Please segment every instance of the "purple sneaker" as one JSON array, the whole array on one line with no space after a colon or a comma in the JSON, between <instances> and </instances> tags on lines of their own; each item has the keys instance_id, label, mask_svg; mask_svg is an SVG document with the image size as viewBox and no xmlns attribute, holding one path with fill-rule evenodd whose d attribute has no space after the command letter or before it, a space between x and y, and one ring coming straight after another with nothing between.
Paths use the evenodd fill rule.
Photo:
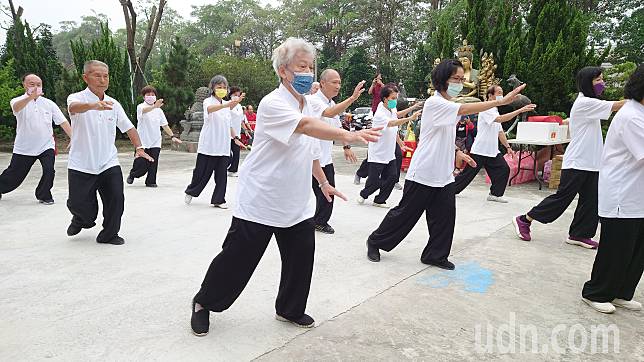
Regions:
<instances>
[{"instance_id":1,"label":"purple sneaker","mask_svg":"<svg viewBox=\"0 0 644 362\"><path fill-rule=\"evenodd\" d=\"M589 249L597 249L599 243L589 238L583 238L579 237L569 236L565 243L567 243L571 245L575 245L583 247Z\"/></svg>"},{"instance_id":2,"label":"purple sneaker","mask_svg":"<svg viewBox=\"0 0 644 362\"><path fill-rule=\"evenodd\" d=\"M529 241L531 240L530 229L530 223L522 221L520 218L522 216L517 216L512 220L514 225L517 236L521 239L525 241Z\"/></svg>"}]
</instances>

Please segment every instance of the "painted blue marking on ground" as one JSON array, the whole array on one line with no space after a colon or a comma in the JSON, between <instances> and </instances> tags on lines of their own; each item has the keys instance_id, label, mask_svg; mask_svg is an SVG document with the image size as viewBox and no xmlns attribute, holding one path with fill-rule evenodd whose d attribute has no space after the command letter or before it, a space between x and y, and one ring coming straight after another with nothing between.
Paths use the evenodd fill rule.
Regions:
<instances>
[{"instance_id":1,"label":"painted blue marking on ground","mask_svg":"<svg viewBox=\"0 0 644 362\"><path fill-rule=\"evenodd\" d=\"M481 267L479 262L472 261L456 265L455 271L442 271L437 274L421 276L416 280L421 284L429 286L433 288L444 288L453 285L462 287L464 291L478 293L486 293L489 288L494 284L494 278L491 270Z\"/></svg>"}]
</instances>

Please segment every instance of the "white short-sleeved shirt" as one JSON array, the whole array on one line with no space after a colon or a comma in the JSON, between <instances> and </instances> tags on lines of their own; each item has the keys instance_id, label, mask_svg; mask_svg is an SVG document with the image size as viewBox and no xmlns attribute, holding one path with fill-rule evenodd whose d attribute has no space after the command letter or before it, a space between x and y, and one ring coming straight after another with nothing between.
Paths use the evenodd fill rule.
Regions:
<instances>
[{"instance_id":1,"label":"white short-sleeved shirt","mask_svg":"<svg viewBox=\"0 0 644 362\"><path fill-rule=\"evenodd\" d=\"M580 92L571 109L569 125L571 141L566 150L564 155L562 169L573 169L589 171L599 171L601 157L603 146L603 138L601 126L601 120L610 118L612 110L613 102L585 96Z\"/></svg>"},{"instance_id":2,"label":"white short-sleeved shirt","mask_svg":"<svg viewBox=\"0 0 644 362\"><path fill-rule=\"evenodd\" d=\"M281 84L278 89L274 90L262 99L257 110L257 121L253 146L240 169L236 198L237 204L232 213L235 217L269 226L287 228L312 217L315 212L315 205L309 201L313 193L311 187L313 161L319 157L319 142L314 138L294 132L303 116L315 117L315 113L307 100L301 112L297 99Z\"/></svg>"},{"instance_id":3,"label":"white short-sleeved shirt","mask_svg":"<svg viewBox=\"0 0 644 362\"><path fill-rule=\"evenodd\" d=\"M495 121L500 116L497 108L495 107L479 113L477 125L477 134L471 149L471 153L474 154L487 157L496 157L499 152L498 143L498 136L502 129L501 123Z\"/></svg>"},{"instance_id":4,"label":"white short-sleeved shirt","mask_svg":"<svg viewBox=\"0 0 644 362\"><path fill-rule=\"evenodd\" d=\"M231 127L234 131L236 136L240 136L241 134L241 127L242 123L245 118L244 112L241 105L237 104L231 111L230 109L231 119Z\"/></svg>"},{"instance_id":5,"label":"white short-sleeved shirt","mask_svg":"<svg viewBox=\"0 0 644 362\"><path fill-rule=\"evenodd\" d=\"M162 143L162 137L160 127L169 125L168 124L166 117L163 111L159 108L155 108L147 113L143 113L144 108L150 107L150 105L146 103L142 103L137 106L137 130L144 148L160 148Z\"/></svg>"},{"instance_id":6,"label":"white short-sleeved shirt","mask_svg":"<svg viewBox=\"0 0 644 362\"><path fill-rule=\"evenodd\" d=\"M61 111L54 102L42 96L40 96L34 100L29 102L23 109L18 112L13 112L16 118L16 137L14 142L13 153L28 156L37 156L49 149L54 149L55 145L54 143L52 121L58 126L67 120ZM15 103L28 97L25 93L24 95L14 98L9 102L12 109Z\"/></svg>"},{"instance_id":7,"label":"white short-sleeved shirt","mask_svg":"<svg viewBox=\"0 0 644 362\"><path fill-rule=\"evenodd\" d=\"M388 127L387 125L389 121L398 120L396 108L389 110L387 109L382 102L380 102L373 118L372 125L373 128L380 127L384 127L381 131L381 136L377 142L370 142L368 145L368 162L386 164L395 159L395 150L397 137L398 127Z\"/></svg>"},{"instance_id":8,"label":"white short-sleeved shirt","mask_svg":"<svg viewBox=\"0 0 644 362\"><path fill-rule=\"evenodd\" d=\"M339 116L333 117L334 118L323 117L322 113L328 108L335 106L335 102L331 99L326 98L322 91L319 91L314 94L305 96L313 109L315 116L320 118L331 126L340 128L341 124ZM319 140L320 146L320 163L322 167L326 166L333 163L332 157L333 145L333 141L323 140Z\"/></svg>"},{"instance_id":9,"label":"white short-sleeved shirt","mask_svg":"<svg viewBox=\"0 0 644 362\"><path fill-rule=\"evenodd\" d=\"M598 210L599 216L609 218L644 218L644 105L634 100L628 100L625 104L616 114L612 121L606 137L606 142L603 152L599 175L598 192Z\"/></svg>"},{"instance_id":10,"label":"white short-sleeved shirt","mask_svg":"<svg viewBox=\"0 0 644 362\"><path fill-rule=\"evenodd\" d=\"M93 110L75 114L70 113L71 124L73 131L68 161L68 168L74 170L91 174L98 174L112 167L119 165L117 154L117 149L115 145L116 127L123 133L134 127L119 102L105 93L103 100L113 102L112 109L103 111ZM93 92L87 88L81 92L70 94L67 99L68 108L72 103L94 103L100 100Z\"/></svg>"},{"instance_id":11,"label":"white short-sleeved shirt","mask_svg":"<svg viewBox=\"0 0 644 362\"><path fill-rule=\"evenodd\" d=\"M213 95L203 101L204 123L199 139L197 152L209 156L230 156L231 136L230 130L231 126L231 113L229 108L227 107L212 113L208 113L207 108L212 105L225 104L225 100L220 103Z\"/></svg>"},{"instance_id":12,"label":"white short-sleeved shirt","mask_svg":"<svg viewBox=\"0 0 644 362\"><path fill-rule=\"evenodd\" d=\"M412 157L406 179L431 187L442 187L454 182L453 172L454 168L455 154L456 123L458 122L458 113L460 104L449 101L443 98L438 91L425 102L421 118L421 131L417 148Z\"/></svg>"}]
</instances>

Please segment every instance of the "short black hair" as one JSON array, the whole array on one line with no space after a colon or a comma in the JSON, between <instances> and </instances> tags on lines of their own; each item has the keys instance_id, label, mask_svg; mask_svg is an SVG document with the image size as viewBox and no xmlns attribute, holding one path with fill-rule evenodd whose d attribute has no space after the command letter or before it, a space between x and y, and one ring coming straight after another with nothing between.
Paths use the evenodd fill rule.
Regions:
<instances>
[{"instance_id":1,"label":"short black hair","mask_svg":"<svg viewBox=\"0 0 644 362\"><path fill-rule=\"evenodd\" d=\"M591 66L582 68L578 73L576 79L578 91L582 93L587 97L598 98L598 97L595 93L593 86L593 80L603 73L602 68L598 67Z\"/></svg>"},{"instance_id":2,"label":"short black hair","mask_svg":"<svg viewBox=\"0 0 644 362\"><path fill-rule=\"evenodd\" d=\"M391 83L384 85L381 90L380 93L381 100L383 100L388 97L394 92L398 93L399 91L397 87Z\"/></svg>"},{"instance_id":3,"label":"short black hair","mask_svg":"<svg viewBox=\"0 0 644 362\"><path fill-rule=\"evenodd\" d=\"M235 94L233 93L241 92L241 88L237 86L231 86L229 92L230 95Z\"/></svg>"},{"instance_id":4,"label":"short black hair","mask_svg":"<svg viewBox=\"0 0 644 362\"><path fill-rule=\"evenodd\" d=\"M631 99L636 101L641 102L644 96L644 64L640 64L635 71L629 78L625 86L624 91L624 95L626 99Z\"/></svg>"},{"instance_id":5,"label":"short black hair","mask_svg":"<svg viewBox=\"0 0 644 362\"><path fill-rule=\"evenodd\" d=\"M458 68L463 68L463 64L459 60L453 59L446 59L442 61L432 70L431 77L432 84L435 90L439 92L446 91L448 87L448 81L451 76L456 73Z\"/></svg>"}]
</instances>

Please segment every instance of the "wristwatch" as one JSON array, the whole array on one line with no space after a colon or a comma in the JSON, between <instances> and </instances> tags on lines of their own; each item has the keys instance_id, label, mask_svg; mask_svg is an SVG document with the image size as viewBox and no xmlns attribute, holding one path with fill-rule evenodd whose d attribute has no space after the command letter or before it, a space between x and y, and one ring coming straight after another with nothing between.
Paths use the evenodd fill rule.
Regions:
<instances>
[{"instance_id":1,"label":"wristwatch","mask_svg":"<svg viewBox=\"0 0 644 362\"><path fill-rule=\"evenodd\" d=\"M344 150L348 150L352 148L351 147L350 145L344 145L343 148Z\"/></svg>"}]
</instances>

